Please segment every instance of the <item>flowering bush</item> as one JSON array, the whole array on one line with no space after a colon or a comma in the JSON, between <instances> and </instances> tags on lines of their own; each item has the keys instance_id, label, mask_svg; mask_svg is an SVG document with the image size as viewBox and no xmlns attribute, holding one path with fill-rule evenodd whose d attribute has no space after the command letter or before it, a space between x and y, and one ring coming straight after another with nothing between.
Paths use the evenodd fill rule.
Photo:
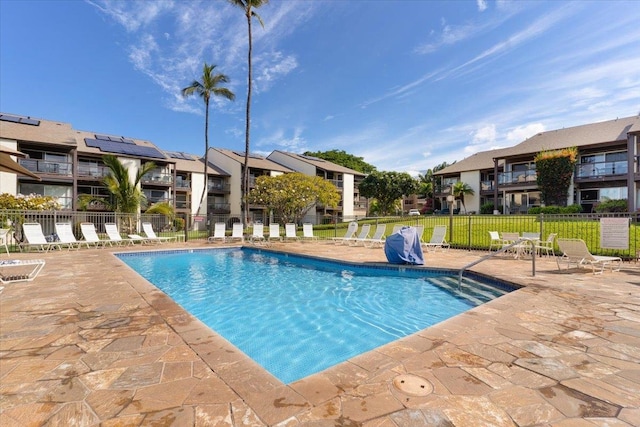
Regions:
<instances>
[{"instance_id":1,"label":"flowering bush","mask_svg":"<svg viewBox=\"0 0 640 427\"><path fill-rule=\"evenodd\" d=\"M26 195L18 194L16 197L8 193L0 194L0 209L7 210L37 210L41 211L48 210L57 210L61 209L59 202L54 197L48 196L44 196L33 194Z\"/></svg>"}]
</instances>

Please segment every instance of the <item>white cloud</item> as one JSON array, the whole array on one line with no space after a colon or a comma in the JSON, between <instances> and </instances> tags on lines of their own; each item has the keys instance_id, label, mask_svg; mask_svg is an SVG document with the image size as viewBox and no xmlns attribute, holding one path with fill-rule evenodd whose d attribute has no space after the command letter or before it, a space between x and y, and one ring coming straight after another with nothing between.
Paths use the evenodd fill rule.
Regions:
<instances>
[{"instance_id":1,"label":"white cloud","mask_svg":"<svg viewBox=\"0 0 640 427\"><path fill-rule=\"evenodd\" d=\"M478 8L479 11L482 12L486 10L487 9L487 5L486 0L476 0Z\"/></svg>"},{"instance_id":2,"label":"white cloud","mask_svg":"<svg viewBox=\"0 0 640 427\"><path fill-rule=\"evenodd\" d=\"M287 75L292 71L297 68L298 64L296 59L293 55L285 56L280 52L270 52L256 58L256 64L259 64L259 74L255 77L254 82L257 92L263 92L268 90L272 86L273 82Z\"/></svg>"},{"instance_id":3,"label":"white cloud","mask_svg":"<svg viewBox=\"0 0 640 427\"><path fill-rule=\"evenodd\" d=\"M496 139L496 128L495 124L490 124L492 125L487 125L480 128L476 130L473 134L472 140L472 144L476 145L480 145L493 144Z\"/></svg>"},{"instance_id":4,"label":"white cloud","mask_svg":"<svg viewBox=\"0 0 640 427\"><path fill-rule=\"evenodd\" d=\"M545 131L545 126L541 123L532 123L522 126L518 126L509 131L506 135L506 139L509 143L509 145L514 145L519 143L537 134Z\"/></svg>"}]
</instances>

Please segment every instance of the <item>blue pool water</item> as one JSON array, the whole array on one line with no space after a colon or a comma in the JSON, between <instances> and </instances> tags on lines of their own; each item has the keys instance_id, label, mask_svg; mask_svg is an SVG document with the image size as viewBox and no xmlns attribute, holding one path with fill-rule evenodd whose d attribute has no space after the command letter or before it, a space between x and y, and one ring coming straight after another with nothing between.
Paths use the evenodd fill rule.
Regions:
<instances>
[{"instance_id":1,"label":"blue pool water","mask_svg":"<svg viewBox=\"0 0 640 427\"><path fill-rule=\"evenodd\" d=\"M507 292L477 283L471 287L466 279L462 293L457 290L457 279L424 270L389 268L371 268L243 248L118 254L122 260L191 313L229 341L283 382L289 383L327 368L352 357L430 326Z\"/></svg>"}]
</instances>

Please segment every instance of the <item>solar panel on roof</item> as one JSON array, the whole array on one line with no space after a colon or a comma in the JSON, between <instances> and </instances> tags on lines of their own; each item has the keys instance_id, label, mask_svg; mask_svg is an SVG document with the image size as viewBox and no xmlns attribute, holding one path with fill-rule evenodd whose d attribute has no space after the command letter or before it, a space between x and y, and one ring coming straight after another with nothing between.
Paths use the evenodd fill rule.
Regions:
<instances>
[{"instance_id":1,"label":"solar panel on roof","mask_svg":"<svg viewBox=\"0 0 640 427\"><path fill-rule=\"evenodd\" d=\"M9 115L0 115L0 121L6 121L8 122L24 124L37 126L41 123L40 122L39 120L32 119L28 117L21 117Z\"/></svg>"},{"instance_id":2,"label":"solar panel on roof","mask_svg":"<svg viewBox=\"0 0 640 427\"><path fill-rule=\"evenodd\" d=\"M122 139L121 139L123 143L134 144L136 143L132 140L127 138L122 137Z\"/></svg>"},{"instance_id":3,"label":"solar panel on roof","mask_svg":"<svg viewBox=\"0 0 640 427\"><path fill-rule=\"evenodd\" d=\"M105 135L100 135L96 134L95 137L98 140L104 140L109 141L109 137Z\"/></svg>"},{"instance_id":4,"label":"solar panel on roof","mask_svg":"<svg viewBox=\"0 0 640 427\"><path fill-rule=\"evenodd\" d=\"M153 147L146 147L133 144L118 142L95 139L85 138L85 142L88 147L98 148L104 152L118 154L125 154L135 156L154 158L164 159L165 157L160 151Z\"/></svg>"}]
</instances>

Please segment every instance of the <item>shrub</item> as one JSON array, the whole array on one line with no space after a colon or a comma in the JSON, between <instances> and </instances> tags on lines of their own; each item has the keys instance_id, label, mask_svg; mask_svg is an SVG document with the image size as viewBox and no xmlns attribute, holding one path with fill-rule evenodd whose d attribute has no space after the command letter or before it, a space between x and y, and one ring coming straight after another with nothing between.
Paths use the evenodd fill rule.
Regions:
<instances>
[{"instance_id":1,"label":"shrub","mask_svg":"<svg viewBox=\"0 0 640 427\"><path fill-rule=\"evenodd\" d=\"M488 202L481 205L480 209L480 213L483 214L492 214L494 209L494 205L492 202Z\"/></svg>"},{"instance_id":2,"label":"shrub","mask_svg":"<svg viewBox=\"0 0 640 427\"><path fill-rule=\"evenodd\" d=\"M177 217L173 219L173 227L175 231L180 231L184 230L185 225L185 221L183 218Z\"/></svg>"},{"instance_id":3,"label":"shrub","mask_svg":"<svg viewBox=\"0 0 640 427\"><path fill-rule=\"evenodd\" d=\"M567 206L559 206L551 205L553 206L536 207L530 208L528 211L529 214L571 214L578 213L582 212L582 207L578 204Z\"/></svg>"},{"instance_id":4,"label":"shrub","mask_svg":"<svg viewBox=\"0 0 640 427\"><path fill-rule=\"evenodd\" d=\"M598 213L613 212L627 212L627 199L616 199L614 200L609 200L599 203L594 207L594 211Z\"/></svg>"}]
</instances>

